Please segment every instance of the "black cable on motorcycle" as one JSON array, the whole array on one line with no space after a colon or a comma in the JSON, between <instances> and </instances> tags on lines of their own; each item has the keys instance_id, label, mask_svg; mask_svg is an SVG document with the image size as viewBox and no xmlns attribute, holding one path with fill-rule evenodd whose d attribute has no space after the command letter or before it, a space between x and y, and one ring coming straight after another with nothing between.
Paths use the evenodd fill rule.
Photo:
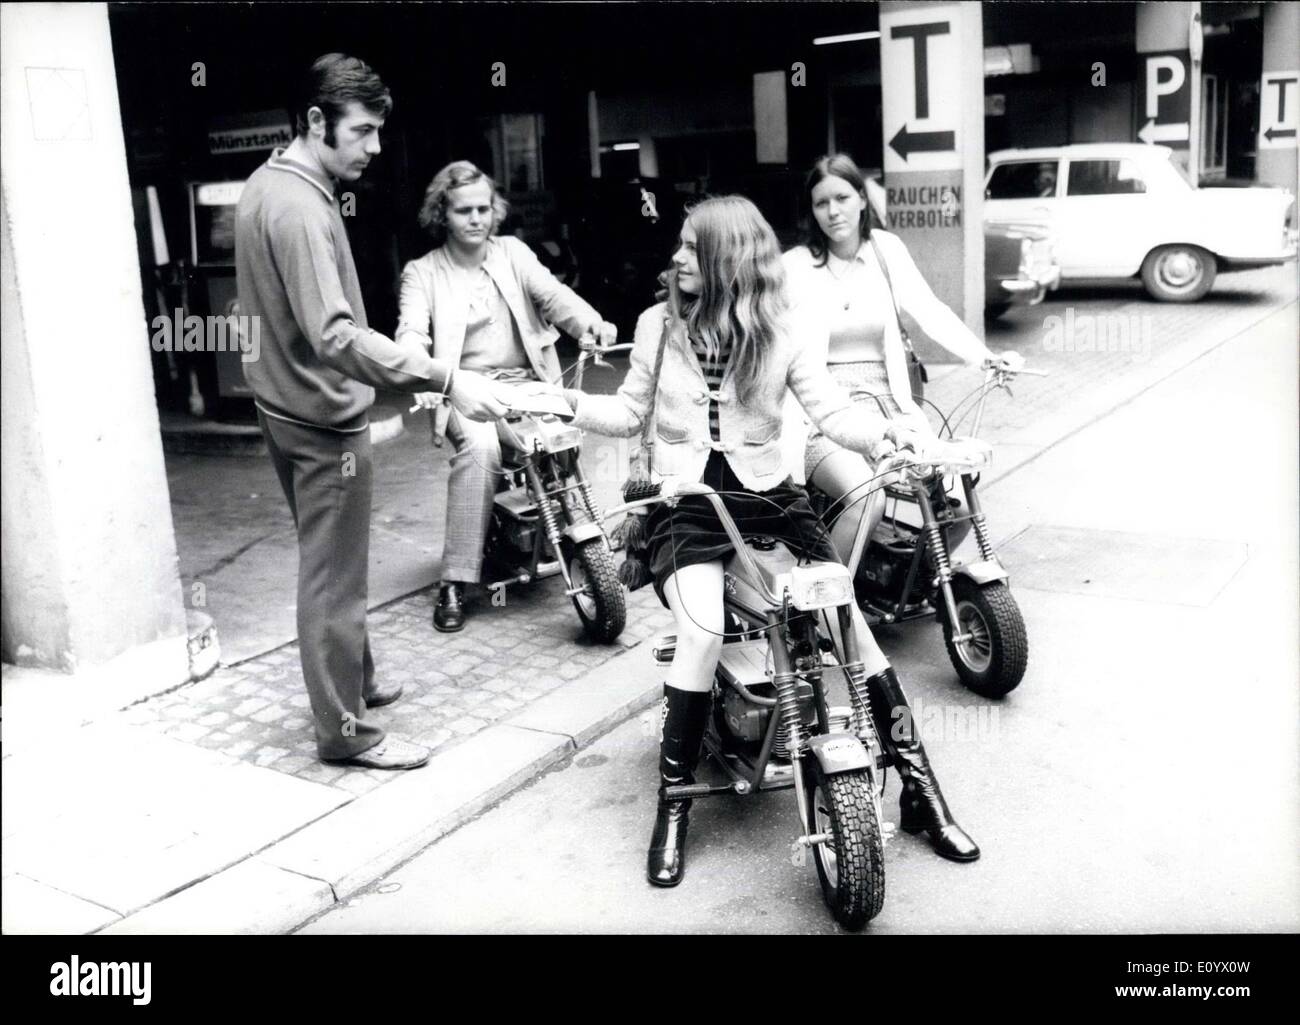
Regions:
<instances>
[{"instance_id":1,"label":"black cable on motorcycle","mask_svg":"<svg viewBox=\"0 0 1300 1025\"><path fill-rule=\"evenodd\" d=\"M981 384L956 403L949 417L952 422L950 430L955 431L975 409L978 399L986 389L992 390L992 386L987 382L982 382ZM972 405L958 417L958 412L967 402Z\"/></svg>"},{"instance_id":2,"label":"black cable on motorcycle","mask_svg":"<svg viewBox=\"0 0 1300 1025\"><path fill-rule=\"evenodd\" d=\"M949 416L945 415L938 405L928 398L922 397L921 403L928 406L935 411L942 423L939 429L936 433L942 441L942 431L947 430L949 439L953 438L953 431L950 423Z\"/></svg>"},{"instance_id":3,"label":"black cable on motorcycle","mask_svg":"<svg viewBox=\"0 0 1300 1025\"><path fill-rule=\"evenodd\" d=\"M819 518L828 534L838 520L857 504L870 498L873 493L886 485L879 485L872 487L876 482L897 472L897 468L875 474L866 480L860 483L838 498L830 502L826 514ZM829 523L825 521L825 516L830 514L831 510L845 502L848 497L863 488L869 488L866 492L847 504L832 516Z\"/></svg>"}]
</instances>

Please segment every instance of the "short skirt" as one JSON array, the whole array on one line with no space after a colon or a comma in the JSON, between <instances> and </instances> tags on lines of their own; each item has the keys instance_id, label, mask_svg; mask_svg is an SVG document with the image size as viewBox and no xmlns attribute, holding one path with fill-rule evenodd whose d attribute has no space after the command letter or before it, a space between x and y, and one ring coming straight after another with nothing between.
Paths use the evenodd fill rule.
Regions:
<instances>
[{"instance_id":1,"label":"short skirt","mask_svg":"<svg viewBox=\"0 0 1300 1025\"><path fill-rule=\"evenodd\" d=\"M761 494L746 489L736 477L724 455L716 451L711 454L701 481L722 494L722 501L744 537L768 536L786 543L797 556L824 561L838 561L826 529L809 504L805 490L789 480ZM687 566L727 559L733 548L709 500L701 496L686 496L673 507L663 503L653 506L646 522L647 550L656 593L667 608L664 586L670 575Z\"/></svg>"},{"instance_id":2,"label":"short skirt","mask_svg":"<svg viewBox=\"0 0 1300 1025\"><path fill-rule=\"evenodd\" d=\"M884 415L892 420L904 414L890 389L884 361L870 361L854 363L835 363L827 366L834 381L848 389L865 391L870 394L855 396L856 402L874 402ZM808 439L805 455L805 479L811 481L814 472L820 463L831 453L842 450L841 446L814 428Z\"/></svg>"}]
</instances>

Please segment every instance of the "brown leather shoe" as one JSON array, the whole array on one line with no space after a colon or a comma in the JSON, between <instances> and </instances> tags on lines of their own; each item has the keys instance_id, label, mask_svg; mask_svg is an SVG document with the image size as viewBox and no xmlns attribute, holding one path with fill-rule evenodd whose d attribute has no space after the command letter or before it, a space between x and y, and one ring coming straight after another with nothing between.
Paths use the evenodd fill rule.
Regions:
<instances>
[{"instance_id":1,"label":"brown leather shoe","mask_svg":"<svg viewBox=\"0 0 1300 1025\"><path fill-rule=\"evenodd\" d=\"M367 708L375 708L390 704L398 699L403 694L404 688L400 682L387 689L377 685L372 693L364 696L364 703Z\"/></svg>"},{"instance_id":2,"label":"brown leather shoe","mask_svg":"<svg viewBox=\"0 0 1300 1025\"><path fill-rule=\"evenodd\" d=\"M440 588L439 595L433 616L434 628L441 632L456 632L463 628L465 619L464 608L464 586L461 582L444 582Z\"/></svg>"},{"instance_id":3,"label":"brown leather shoe","mask_svg":"<svg viewBox=\"0 0 1300 1025\"><path fill-rule=\"evenodd\" d=\"M431 755L431 751L425 747L389 734L377 745L346 759L330 759L324 760L331 764L390 770L414 769L427 763Z\"/></svg>"}]
</instances>

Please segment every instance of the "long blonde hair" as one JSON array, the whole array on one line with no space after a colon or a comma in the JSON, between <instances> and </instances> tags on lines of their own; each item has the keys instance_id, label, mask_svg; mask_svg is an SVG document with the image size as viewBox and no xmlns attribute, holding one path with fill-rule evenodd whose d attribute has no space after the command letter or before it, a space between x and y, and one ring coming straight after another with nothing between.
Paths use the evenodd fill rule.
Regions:
<instances>
[{"instance_id":1,"label":"long blonde hair","mask_svg":"<svg viewBox=\"0 0 1300 1025\"><path fill-rule=\"evenodd\" d=\"M752 201L742 196L730 195L704 200L689 210L685 222L696 233L696 252L702 286L694 300L679 291L675 275L669 275L668 317L674 338L680 334L699 339L712 357L730 345L736 373L738 398L749 401L765 374L779 321L788 307L780 248L774 232Z\"/></svg>"}]
</instances>

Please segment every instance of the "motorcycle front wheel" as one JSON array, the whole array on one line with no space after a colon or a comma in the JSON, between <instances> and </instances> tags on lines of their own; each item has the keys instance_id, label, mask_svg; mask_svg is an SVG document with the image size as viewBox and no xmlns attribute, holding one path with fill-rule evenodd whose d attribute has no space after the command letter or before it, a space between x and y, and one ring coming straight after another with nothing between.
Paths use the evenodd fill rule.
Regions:
<instances>
[{"instance_id":1,"label":"motorcycle front wheel","mask_svg":"<svg viewBox=\"0 0 1300 1025\"><path fill-rule=\"evenodd\" d=\"M825 902L836 921L846 929L855 931L864 927L883 907L885 892L884 861L880 825L870 777L866 768L826 777L815 759L810 759L805 775L815 834L828 834L829 840L811 847Z\"/></svg>"},{"instance_id":2,"label":"motorcycle front wheel","mask_svg":"<svg viewBox=\"0 0 1300 1025\"><path fill-rule=\"evenodd\" d=\"M952 580L959 632L971 638L959 644L954 642L954 632L941 597L937 598L946 647L952 663L964 685L976 694L991 698L1002 698L1020 684L1027 666L1028 642L1026 628L1019 608L1006 583L997 581L980 586L963 576Z\"/></svg>"},{"instance_id":3,"label":"motorcycle front wheel","mask_svg":"<svg viewBox=\"0 0 1300 1025\"><path fill-rule=\"evenodd\" d=\"M574 545L566 545L565 557L573 587L583 589L571 598L587 635L599 643L610 643L617 639L626 623L626 608L624 591L613 562L613 558L603 537L593 537Z\"/></svg>"}]
</instances>

